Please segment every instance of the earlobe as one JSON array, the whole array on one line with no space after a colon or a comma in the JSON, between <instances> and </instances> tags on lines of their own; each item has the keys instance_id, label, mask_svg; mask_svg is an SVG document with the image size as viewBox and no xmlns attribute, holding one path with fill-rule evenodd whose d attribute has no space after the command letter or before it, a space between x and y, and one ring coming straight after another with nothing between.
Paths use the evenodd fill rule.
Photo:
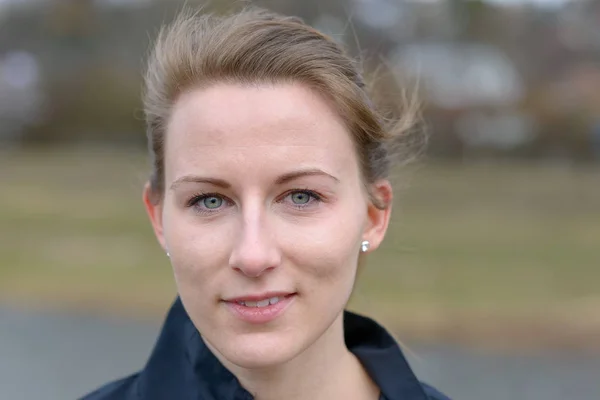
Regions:
<instances>
[{"instance_id":1,"label":"earlobe","mask_svg":"<svg viewBox=\"0 0 600 400\"><path fill-rule=\"evenodd\" d=\"M155 235L161 246L166 252L166 245L163 232L162 209L162 201L154 201L150 184L151 183L147 182L144 187L143 192L143 202L147 213L153 228Z\"/></svg>"},{"instance_id":2,"label":"earlobe","mask_svg":"<svg viewBox=\"0 0 600 400\"><path fill-rule=\"evenodd\" d=\"M372 194L379 202L383 207L376 206L373 202L369 202L367 212L367 224L362 238L370 243L369 250L373 250L379 247L385 236L391 215L393 196L393 191L390 182L386 180L380 180L371 185Z\"/></svg>"}]
</instances>

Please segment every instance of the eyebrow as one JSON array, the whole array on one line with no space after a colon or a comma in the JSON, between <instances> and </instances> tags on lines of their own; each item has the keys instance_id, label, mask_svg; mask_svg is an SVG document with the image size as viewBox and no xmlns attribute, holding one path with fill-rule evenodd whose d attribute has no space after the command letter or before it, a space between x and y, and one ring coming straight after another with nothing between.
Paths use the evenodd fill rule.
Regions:
<instances>
[{"instance_id":1,"label":"eyebrow","mask_svg":"<svg viewBox=\"0 0 600 400\"><path fill-rule=\"evenodd\" d=\"M334 176L319 169L315 168L313 169L308 169L304 170L294 171L284 174L277 178L276 184L281 185L302 177L309 176L324 176L332 179L337 182L340 180Z\"/></svg>"},{"instance_id":2,"label":"eyebrow","mask_svg":"<svg viewBox=\"0 0 600 400\"><path fill-rule=\"evenodd\" d=\"M220 187L225 189L230 188L230 184L224 180L216 178L203 177L199 176L192 175L188 175L177 179L171 184L170 189L173 190L182 184L187 183L207 183L215 186Z\"/></svg>"},{"instance_id":3,"label":"eyebrow","mask_svg":"<svg viewBox=\"0 0 600 400\"><path fill-rule=\"evenodd\" d=\"M302 177L309 176L325 176L339 183L339 179L334 176L319 169L314 169L309 169L289 172L280 176L276 179L276 184L281 185ZM205 177L192 175L186 175L176 180L171 184L170 189L173 190L178 186L184 183L206 183L226 189L231 187L230 183L222 179Z\"/></svg>"}]
</instances>

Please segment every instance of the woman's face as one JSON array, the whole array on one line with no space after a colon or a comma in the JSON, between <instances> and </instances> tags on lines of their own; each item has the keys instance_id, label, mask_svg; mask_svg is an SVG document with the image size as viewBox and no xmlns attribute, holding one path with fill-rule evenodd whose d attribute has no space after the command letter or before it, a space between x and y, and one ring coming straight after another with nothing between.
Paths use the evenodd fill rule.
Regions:
<instances>
[{"instance_id":1,"label":"woman's face","mask_svg":"<svg viewBox=\"0 0 600 400\"><path fill-rule=\"evenodd\" d=\"M179 294L190 317L208 345L231 363L245 368L273 366L292 359L317 341L341 316L354 284L361 242L369 239L372 251L381 242L389 219L389 210L382 211L372 207L361 181L358 161L350 135L339 117L322 97L301 84L251 86L221 84L186 93L176 102L167 130L165 148L165 193L161 204L151 205L146 187L145 202L159 240L170 255ZM375 189L389 200L392 194L388 182L380 182Z\"/></svg>"}]
</instances>

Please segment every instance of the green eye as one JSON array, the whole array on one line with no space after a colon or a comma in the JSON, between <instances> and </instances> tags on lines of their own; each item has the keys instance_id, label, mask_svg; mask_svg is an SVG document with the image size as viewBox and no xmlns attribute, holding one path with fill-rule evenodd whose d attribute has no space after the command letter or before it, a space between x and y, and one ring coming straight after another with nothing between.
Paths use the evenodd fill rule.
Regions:
<instances>
[{"instance_id":1,"label":"green eye","mask_svg":"<svg viewBox=\"0 0 600 400\"><path fill-rule=\"evenodd\" d=\"M303 192L296 192L291 194L292 203L300 205L303 204L307 204L310 200L310 194Z\"/></svg>"},{"instance_id":2,"label":"green eye","mask_svg":"<svg viewBox=\"0 0 600 400\"><path fill-rule=\"evenodd\" d=\"M216 209L220 207L223 203L223 199L218 197L212 196L203 199L203 205L208 209Z\"/></svg>"}]
</instances>

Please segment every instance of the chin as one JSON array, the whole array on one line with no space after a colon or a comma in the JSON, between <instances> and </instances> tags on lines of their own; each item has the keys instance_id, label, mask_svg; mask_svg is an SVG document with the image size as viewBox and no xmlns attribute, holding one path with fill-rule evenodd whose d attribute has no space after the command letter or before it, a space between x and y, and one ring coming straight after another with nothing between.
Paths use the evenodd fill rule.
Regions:
<instances>
[{"instance_id":1,"label":"chin","mask_svg":"<svg viewBox=\"0 0 600 400\"><path fill-rule=\"evenodd\" d=\"M239 334L232 337L226 342L221 340L221 346L216 348L221 354L225 358L231 363L246 369L257 369L273 367L283 364L291 360L301 353L303 349L301 339L292 335L275 332L267 333L251 333Z\"/></svg>"}]
</instances>

